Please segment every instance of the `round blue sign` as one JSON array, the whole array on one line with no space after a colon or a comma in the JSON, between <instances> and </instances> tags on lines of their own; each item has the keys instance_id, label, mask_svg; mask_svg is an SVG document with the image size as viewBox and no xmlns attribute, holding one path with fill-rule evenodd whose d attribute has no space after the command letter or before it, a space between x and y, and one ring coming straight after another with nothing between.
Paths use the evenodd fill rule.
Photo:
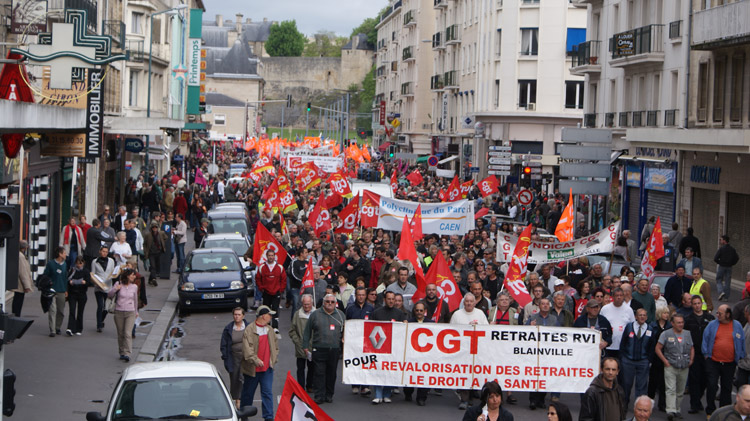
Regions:
<instances>
[{"instance_id":1,"label":"round blue sign","mask_svg":"<svg viewBox=\"0 0 750 421\"><path fill-rule=\"evenodd\" d=\"M144 148L144 141L139 138L125 138L125 150L129 152L136 153L141 152Z\"/></svg>"},{"instance_id":2,"label":"round blue sign","mask_svg":"<svg viewBox=\"0 0 750 421\"><path fill-rule=\"evenodd\" d=\"M435 156L433 155L428 158L427 162L429 166L437 166L438 164L438 158Z\"/></svg>"}]
</instances>

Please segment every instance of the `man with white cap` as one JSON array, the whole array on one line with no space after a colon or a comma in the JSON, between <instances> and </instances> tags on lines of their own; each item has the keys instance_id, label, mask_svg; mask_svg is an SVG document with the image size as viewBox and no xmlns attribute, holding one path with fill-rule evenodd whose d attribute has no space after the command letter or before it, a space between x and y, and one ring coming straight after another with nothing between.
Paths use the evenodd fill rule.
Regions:
<instances>
[{"instance_id":1,"label":"man with white cap","mask_svg":"<svg viewBox=\"0 0 750 421\"><path fill-rule=\"evenodd\" d=\"M267 306L263 305L257 308L255 322L248 325L245 329L242 342L243 356L241 367L244 380L241 395L241 407L252 405L256 389L259 384L261 388L262 414L264 420L270 420L274 418L273 411L273 394L272 390L273 376L273 368L276 364L278 357L279 349L276 336L269 325L275 312Z\"/></svg>"}]
</instances>

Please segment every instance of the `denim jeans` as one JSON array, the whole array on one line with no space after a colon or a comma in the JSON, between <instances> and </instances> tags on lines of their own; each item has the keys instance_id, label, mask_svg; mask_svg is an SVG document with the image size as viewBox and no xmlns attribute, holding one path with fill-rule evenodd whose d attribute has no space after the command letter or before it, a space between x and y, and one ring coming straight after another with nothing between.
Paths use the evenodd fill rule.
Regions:
<instances>
[{"instance_id":1,"label":"denim jeans","mask_svg":"<svg viewBox=\"0 0 750 421\"><path fill-rule=\"evenodd\" d=\"M264 420L272 420L274 417L273 394L272 390L273 376L273 368L269 368L265 371L261 372L256 372L256 376L243 375L244 380L241 395L241 406L252 406L255 392L259 384L261 389L262 411L262 416Z\"/></svg>"},{"instance_id":2,"label":"denim jeans","mask_svg":"<svg viewBox=\"0 0 750 421\"><path fill-rule=\"evenodd\" d=\"M732 266L725 266L717 265L716 280L717 290L719 295L723 293L725 294L725 299L729 299L731 288Z\"/></svg>"},{"instance_id":3,"label":"denim jeans","mask_svg":"<svg viewBox=\"0 0 750 421\"><path fill-rule=\"evenodd\" d=\"M625 393L625 405L628 406L633 385L635 384L635 396L638 397L647 394L649 367L649 363L647 359L635 361L623 356L621 359L623 379L622 386Z\"/></svg>"},{"instance_id":4,"label":"denim jeans","mask_svg":"<svg viewBox=\"0 0 750 421\"><path fill-rule=\"evenodd\" d=\"M294 288L289 289L292 303L291 319L293 319L294 314L298 311L301 305L301 300L300 289Z\"/></svg>"},{"instance_id":5,"label":"denim jeans","mask_svg":"<svg viewBox=\"0 0 750 421\"><path fill-rule=\"evenodd\" d=\"M176 243L177 265L177 271L182 272L185 260L185 253L184 249L185 247L185 243L178 243L177 245Z\"/></svg>"},{"instance_id":6,"label":"denim jeans","mask_svg":"<svg viewBox=\"0 0 750 421\"><path fill-rule=\"evenodd\" d=\"M389 386L375 386L375 399L391 398L393 388Z\"/></svg>"},{"instance_id":7,"label":"denim jeans","mask_svg":"<svg viewBox=\"0 0 750 421\"><path fill-rule=\"evenodd\" d=\"M104 327L104 320L106 316L105 306L105 302L107 295L105 292L95 291L95 296L97 304L96 315L97 325L97 329L100 329Z\"/></svg>"},{"instance_id":8,"label":"denim jeans","mask_svg":"<svg viewBox=\"0 0 750 421\"><path fill-rule=\"evenodd\" d=\"M68 268L71 268L75 266L75 262L78 255L78 254L77 250L75 250L71 249L66 260L66 261Z\"/></svg>"}]
</instances>

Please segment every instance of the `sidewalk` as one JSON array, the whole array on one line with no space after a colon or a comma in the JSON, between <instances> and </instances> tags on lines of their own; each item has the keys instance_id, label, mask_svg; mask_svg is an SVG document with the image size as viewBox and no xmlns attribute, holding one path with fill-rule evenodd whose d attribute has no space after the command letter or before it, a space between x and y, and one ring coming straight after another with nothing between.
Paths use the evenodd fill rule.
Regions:
<instances>
[{"instance_id":1,"label":"sidewalk","mask_svg":"<svg viewBox=\"0 0 750 421\"><path fill-rule=\"evenodd\" d=\"M68 420L83 420L87 411L105 411L115 385L124 368L129 364L119 360L115 325L112 315L106 316L104 332L97 334L95 316L96 302L93 289L89 289L84 316L84 335L69 337L64 334L68 318L67 304L62 330L63 336L48 337L49 330L47 314L42 312L38 290L26 295L21 317L33 319L34 323L20 340L5 347L5 367L13 370L17 374L14 419L39 420L45 419ZM144 323L136 329L136 336L133 340L133 361L154 361L175 312L177 299L176 274L172 274L169 280L159 280L159 287L147 286L148 305L139 312ZM11 300L6 300L6 308L10 309Z\"/></svg>"}]
</instances>

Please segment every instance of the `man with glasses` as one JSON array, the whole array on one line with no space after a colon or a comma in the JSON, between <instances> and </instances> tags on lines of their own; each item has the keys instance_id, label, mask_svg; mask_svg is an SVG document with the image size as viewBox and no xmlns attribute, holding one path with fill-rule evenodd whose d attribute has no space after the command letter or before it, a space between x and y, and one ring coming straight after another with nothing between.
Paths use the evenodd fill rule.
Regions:
<instances>
[{"instance_id":1,"label":"man with glasses","mask_svg":"<svg viewBox=\"0 0 750 421\"><path fill-rule=\"evenodd\" d=\"M317 404L325 402L332 403L337 375L338 362L341 354L341 347L346 317L344 313L336 308L338 299L332 294L327 294L323 300L323 307L314 311L311 315L305 328L302 345L305 353L312 352L312 358L315 376L314 381L314 399Z\"/></svg>"},{"instance_id":2,"label":"man with glasses","mask_svg":"<svg viewBox=\"0 0 750 421\"><path fill-rule=\"evenodd\" d=\"M414 305L413 312L409 319L409 323L430 323L434 321L426 317L426 306L423 300ZM416 388L416 404L419 406L425 406L429 388ZM411 387L405 387L404 389L405 401L412 401L412 395L415 388Z\"/></svg>"}]
</instances>

